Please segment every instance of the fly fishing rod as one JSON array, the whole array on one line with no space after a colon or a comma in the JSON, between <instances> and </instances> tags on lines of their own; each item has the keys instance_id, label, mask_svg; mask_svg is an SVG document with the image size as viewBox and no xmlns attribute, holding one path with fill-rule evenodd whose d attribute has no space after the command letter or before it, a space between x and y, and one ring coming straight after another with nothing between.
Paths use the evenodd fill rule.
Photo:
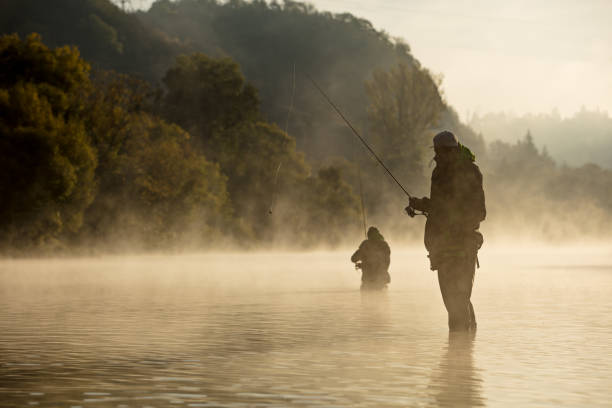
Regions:
<instances>
[{"instance_id":1,"label":"fly fishing rod","mask_svg":"<svg viewBox=\"0 0 612 408\"><path fill-rule=\"evenodd\" d=\"M293 65L292 90L290 104L287 115L285 125L285 134L289 135L288 134L289 126L289 120L293 109L295 90L296 80L295 82L296 73L295 62ZM278 182L279 173L282 166L282 158L275 172L271 204L269 208L268 214L272 215L276 199Z\"/></svg>"},{"instance_id":2,"label":"fly fishing rod","mask_svg":"<svg viewBox=\"0 0 612 408\"><path fill-rule=\"evenodd\" d=\"M373 150L368 144L356 130L348 120L331 100L312 78L310 76L306 75L315 87L343 120L348 126L354 134L362 143L369 151L378 162L386 171L392 178L405 194L407 196L410 198L412 197L408 192L392 173Z\"/></svg>"},{"instance_id":3,"label":"fly fishing rod","mask_svg":"<svg viewBox=\"0 0 612 408\"><path fill-rule=\"evenodd\" d=\"M310 76L306 74L306 77L311 81L314 86L321 94L324 98L332 107L336 112L343 120L351 130L353 133L362 143L401 189L405 194L409 198L413 198L404 187L397 179L374 151L364 139L357 131L339 109L331 100L327 95ZM412 208L408 207L406 211L412 218L416 215L426 215L416 211Z\"/></svg>"},{"instance_id":4,"label":"fly fishing rod","mask_svg":"<svg viewBox=\"0 0 612 408\"><path fill-rule=\"evenodd\" d=\"M269 208L269 212L270 216L273 212L273 208L275 204L276 198L277 186L279 173L282 166L282 161L280 161L275 173L275 175L273 187L271 204Z\"/></svg>"},{"instance_id":5,"label":"fly fishing rod","mask_svg":"<svg viewBox=\"0 0 612 408\"><path fill-rule=\"evenodd\" d=\"M364 196L363 192L361 172L359 164L357 164L358 179L359 189L360 201L361 209L364 234L367 240L367 224L365 208L364 203ZM353 162L356 159L355 148L353 148Z\"/></svg>"},{"instance_id":6,"label":"fly fishing rod","mask_svg":"<svg viewBox=\"0 0 612 408\"><path fill-rule=\"evenodd\" d=\"M363 194L362 183L361 172L358 166L359 191L360 189L360 201L361 207L362 217L364 232L365 237L367 238L367 225L365 209L364 204Z\"/></svg>"}]
</instances>

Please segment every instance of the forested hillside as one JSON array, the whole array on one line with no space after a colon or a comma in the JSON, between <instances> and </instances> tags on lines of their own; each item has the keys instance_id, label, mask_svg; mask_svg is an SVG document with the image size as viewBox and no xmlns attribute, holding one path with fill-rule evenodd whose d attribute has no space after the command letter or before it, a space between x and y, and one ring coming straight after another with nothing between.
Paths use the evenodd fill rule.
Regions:
<instances>
[{"instance_id":1,"label":"forested hillside","mask_svg":"<svg viewBox=\"0 0 612 408\"><path fill-rule=\"evenodd\" d=\"M554 160L574 166L578 166L590 163L594 163L607 168L612 168L612 119L607 112L583 109L570 117L562 118L557 111L547 114L517 116L503 113L479 115L474 115L470 120L470 126L486 135L489 141L499 140L506 142L515 142L529 130L536 136L535 143L541 148L545 147Z\"/></svg>"},{"instance_id":2,"label":"forested hillside","mask_svg":"<svg viewBox=\"0 0 612 408\"><path fill-rule=\"evenodd\" d=\"M235 244L246 246L282 245L308 247L356 242L361 229L359 194L363 197L369 224L375 224L394 239L418 239L422 232L422 220L413 220L402 214L408 200L358 142L308 79L313 78L345 113L407 189L418 196L427 194L431 157L431 138L438 129L451 129L474 151L485 176L489 217L483 228L499 233L559 240L607 234L612 220L611 172L592 165L576 168L560 165L537 145L539 134L519 134L516 143L498 142L486 147L483 137L461 122L442 94L440 81L416 60L405 41L392 39L364 20L348 14L330 14L296 2L277 3L203 0L157 1L149 11L125 14L108 0L62 0L55 2L3 0L0 34L19 33L2 37L0 59L4 67L0 79L0 133L3 159L0 214L0 243L4 248L61 247L127 247L124 242L154 248Z\"/></svg>"},{"instance_id":3,"label":"forested hillside","mask_svg":"<svg viewBox=\"0 0 612 408\"><path fill-rule=\"evenodd\" d=\"M276 126L262 119L256 90L246 83L236 63L228 59L213 59L201 54L180 57L164 77L165 93L156 93L144 82L109 71L90 73L90 65L81 58L76 47L47 48L36 33L23 40L16 35L0 36L0 61L5 68L0 76L0 195L0 246L5 249L50 248L158 248L214 246L229 242L246 246L278 244L304 246L339 243L346 231L356 230L358 224L357 199L336 168L322 168L313 174L300 153L295 150L295 141ZM269 215L274 187L285 192L274 209L274 217ZM271 181L278 163L283 163L283 176L277 186ZM311 213L325 226L323 237L320 228L309 224ZM199 109L199 115L187 115L195 109Z\"/></svg>"},{"instance_id":4,"label":"forested hillside","mask_svg":"<svg viewBox=\"0 0 612 408\"><path fill-rule=\"evenodd\" d=\"M183 53L201 52L214 57L228 56L237 61L248 80L259 90L263 111L271 121L285 127L289 108L293 99L293 109L289 124L291 133L297 139L298 147L317 160L328 155L339 154L346 156L346 140L350 138L345 128L321 99L307 79L308 74L317 81L360 128L367 125L367 103L365 83L376 70L386 70L400 63L417 68L421 68L405 42L391 39L383 32L375 30L369 22L347 13L338 15L318 11L304 3L289 1L279 3L232 1L224 3L206 0L158 1L146 12L126 14L108 0L62 0L55 2L4 0L0 28L3 33L19 33L22 37L32 32L39 32L50 47L69 44L78 46L84 58L94 66L135 75L158 84L176 56ZM465 136L479 153L482 146L472 132L464 128ZM454 115L444 115L446 126L460 126Z\"/></svg>"},{"instance_id":5,"label":"forested hillside","mask_svg":"<svg viewBox=\"0 0 612 408\"><path fill-rule=\"evenodd\" d=\"M0 31L6 34L18 33L22 38L33 32L40 34L47 45L53 48L65 45L76 45L85 59L95 68L112 69L137 76L153 82L158 81L168 68L176 55L184 50L178 42L170 40L159 30L150 29L135 16L124 13L114 4L107 0L59 0L49 1L27 0L1 0Z\"/></svg>"}]
</instances>

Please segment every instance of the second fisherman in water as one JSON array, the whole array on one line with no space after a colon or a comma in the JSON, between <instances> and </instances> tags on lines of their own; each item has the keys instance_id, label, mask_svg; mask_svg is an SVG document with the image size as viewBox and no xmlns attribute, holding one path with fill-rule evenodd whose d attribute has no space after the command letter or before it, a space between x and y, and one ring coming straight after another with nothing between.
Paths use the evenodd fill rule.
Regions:
<instances>
[{"instance_id":1,"label":"second fisherman in water","mask_svg":"<svg viewBox=\"0 0 612 408\"><path fill-rule=\"evenodd\" d=\"M351 260L356 266L362 270L362 281L361 290L378 290L386 288L391 279L388 270L390 263L390 248L376 227L370 227L367 232L367 239L361 243L357 251L352 255Z\"/></svg>"}]
</instances>

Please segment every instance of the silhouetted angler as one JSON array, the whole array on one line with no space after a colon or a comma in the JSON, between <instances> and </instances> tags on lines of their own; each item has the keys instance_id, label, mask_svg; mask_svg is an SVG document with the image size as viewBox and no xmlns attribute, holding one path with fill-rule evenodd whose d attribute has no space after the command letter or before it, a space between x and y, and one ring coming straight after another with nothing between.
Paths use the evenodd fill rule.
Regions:
<instances>
[{"instance_id":1,"label":"silhouetted angler","mask_svg":"<svg viewBox=\"0 0 612 408\"><path fill-rule=\"evenodd\" d=\"M425 245L429 253L431 270L437 270L440 288L445 306L448 312L450 331L476 329L476 321L472 304L470 300L477 261L477 253L483 242L483 238L478 230L480 223L486 216L485 199L482 184L482 174L474 163L475 157L468 148L460 144L453 133L445 131L434 136L434 145L436 166L432 175L430 198L410 198L409 208L425 212L428 216L425 228Z\"/></svg>"},{"instance_id":2,"label":"silhouetted angler","mask_svg":"<svg viewBox=\"0 0 612 408\"><path fill-rule=\"evenodd\" d=\"M367 239L361 243L358 250L352 255L351 260L356 266L362 270L362 283L361 290L372 289L385 289L390 281L390 277L388 270L390 263L390 248L376 227L370 227L367 232Z\"/></svg>"}]
</instances>

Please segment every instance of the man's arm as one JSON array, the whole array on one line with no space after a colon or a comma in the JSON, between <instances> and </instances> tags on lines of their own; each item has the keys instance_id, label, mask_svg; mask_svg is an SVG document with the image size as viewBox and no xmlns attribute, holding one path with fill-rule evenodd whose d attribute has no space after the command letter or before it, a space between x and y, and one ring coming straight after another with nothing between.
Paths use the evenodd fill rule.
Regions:
<instances>
[{"instance_id":1,"label":"man's arm","mask_svg":"<svg viewBox=\"0 0 612 408\"><path fill-rule=\"evenodd\" d=\"M430 200L428 197L418 198L414 197L410 197L409 202L409 207L415 210L428 213L430 209Z\"/></svg>"},{"instance_id":2,"label":"man's arm","mask_svg":"<svg viewBox=\"0 0 612 408\"><path fill-rule=\"evenodd\" d=\"M363 257L362 250L362 249L366 241L363 241L358 249L351 257L351 262L356 263L362 260L362 255Z\"/></svg>"}]
</instances>

